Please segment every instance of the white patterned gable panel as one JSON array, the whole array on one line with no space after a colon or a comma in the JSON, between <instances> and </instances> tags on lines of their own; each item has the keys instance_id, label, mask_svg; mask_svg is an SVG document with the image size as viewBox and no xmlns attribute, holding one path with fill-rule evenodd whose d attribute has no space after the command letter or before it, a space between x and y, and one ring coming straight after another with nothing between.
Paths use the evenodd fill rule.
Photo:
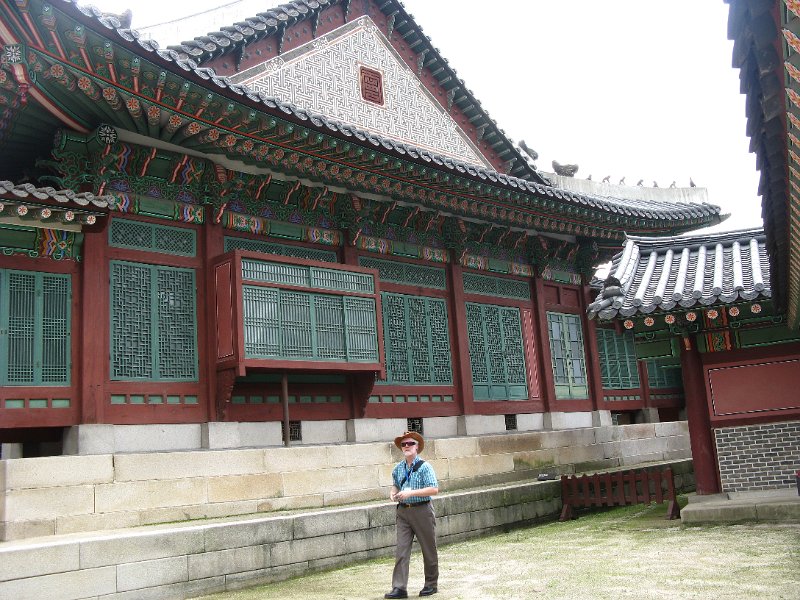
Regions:
<instances>
[{"instance_id":1,"label":"white patterned gable panel","mask_svg":"<svg viewBox=\"0 0 800 600\"><path fill-rule=\"evenodd\" d=\"M254 90L373 133L471 164L492 168L459 126L441 107L416 76L401 59L371 19L363 17L309 43L231 77L232 82L246 85ZM360 71L361 66L381 73L383 77L384 104L380 105L363 100L361 92Z\"/></svg>"}]
</instances>

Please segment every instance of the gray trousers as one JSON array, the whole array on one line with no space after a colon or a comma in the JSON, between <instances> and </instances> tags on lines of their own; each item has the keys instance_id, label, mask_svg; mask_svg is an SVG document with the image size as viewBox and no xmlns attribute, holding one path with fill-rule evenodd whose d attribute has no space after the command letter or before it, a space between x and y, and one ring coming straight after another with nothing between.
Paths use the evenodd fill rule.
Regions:
<instances>
[{"instance_id":1,"label":"gray trousers","mask_svg":"<svg viewBox=\"0 0 800 600\"><path fill-rule=\"evenodd\" d=\"M392 587L406 590L408 582L410 558L413 540L415 536L420 546L423 556L425 580L424 586L437 587L439 571L438 566L438 554L436 542L436 523L432 502L407 508L399 504L396 510L396 530L397 540L395 556L396 560L392 580Z\"/></svg>"}]
</instances>

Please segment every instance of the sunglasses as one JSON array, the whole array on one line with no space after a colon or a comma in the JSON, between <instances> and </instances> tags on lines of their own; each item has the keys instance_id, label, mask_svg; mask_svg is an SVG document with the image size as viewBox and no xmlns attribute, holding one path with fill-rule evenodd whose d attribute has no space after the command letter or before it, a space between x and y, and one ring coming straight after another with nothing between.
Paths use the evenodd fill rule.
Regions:
<instances>
[{"instance_id":1,"label":"sunglasses","mask_svg":"<svg viewBox=\"0 0 800 600\"><path fill-rule=\"evenodd\" d=\"M401 442L401 447L408 447L413 446L417 444L417 442L413 441L410 441L406 442Z\"/></svg>"}]
</instances>

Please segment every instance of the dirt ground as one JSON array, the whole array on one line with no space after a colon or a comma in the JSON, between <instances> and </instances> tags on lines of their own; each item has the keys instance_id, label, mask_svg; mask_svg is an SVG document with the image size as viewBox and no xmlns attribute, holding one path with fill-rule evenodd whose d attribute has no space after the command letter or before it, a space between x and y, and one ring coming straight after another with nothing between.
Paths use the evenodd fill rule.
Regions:
<instances>
[{"instance_id":1,"label":"dirt ground","mask_svg":"<svg viewBox=\"0 0 800 600\"><path fill-rule=\"evenodd\" d=\"M665 506L619 508L604 512L583 515L568 523L551 523L440 547L439 599L611 599L628 598L651 599L800 599L800 524L746 524L722 526L684 527L677 521L664 521ZM203 597L207 600L306 600L313 598L352 600L381 598L389 590L393 560L386 558L251 589ZM423 583L421 556L416 551L412 559L409 597L416 597Z\"/></svg>"}]
</instances>

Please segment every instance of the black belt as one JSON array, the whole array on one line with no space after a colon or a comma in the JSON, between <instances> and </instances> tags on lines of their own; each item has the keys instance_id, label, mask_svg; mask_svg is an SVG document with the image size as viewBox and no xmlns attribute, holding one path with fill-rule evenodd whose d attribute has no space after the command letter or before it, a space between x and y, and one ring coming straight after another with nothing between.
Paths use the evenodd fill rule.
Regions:
<instances>
[{"instance_id":1,"label":"black belt","mask_svg":"<svg viewBox=\"0 0 800 600\"><path fill-rule=\"evenodd\" d=\"M402 507L406 508L424 505L430 503L430 500L425 500L420 502L412 503L398 503L398 507Z\"/></svg>"}]
</instances>

